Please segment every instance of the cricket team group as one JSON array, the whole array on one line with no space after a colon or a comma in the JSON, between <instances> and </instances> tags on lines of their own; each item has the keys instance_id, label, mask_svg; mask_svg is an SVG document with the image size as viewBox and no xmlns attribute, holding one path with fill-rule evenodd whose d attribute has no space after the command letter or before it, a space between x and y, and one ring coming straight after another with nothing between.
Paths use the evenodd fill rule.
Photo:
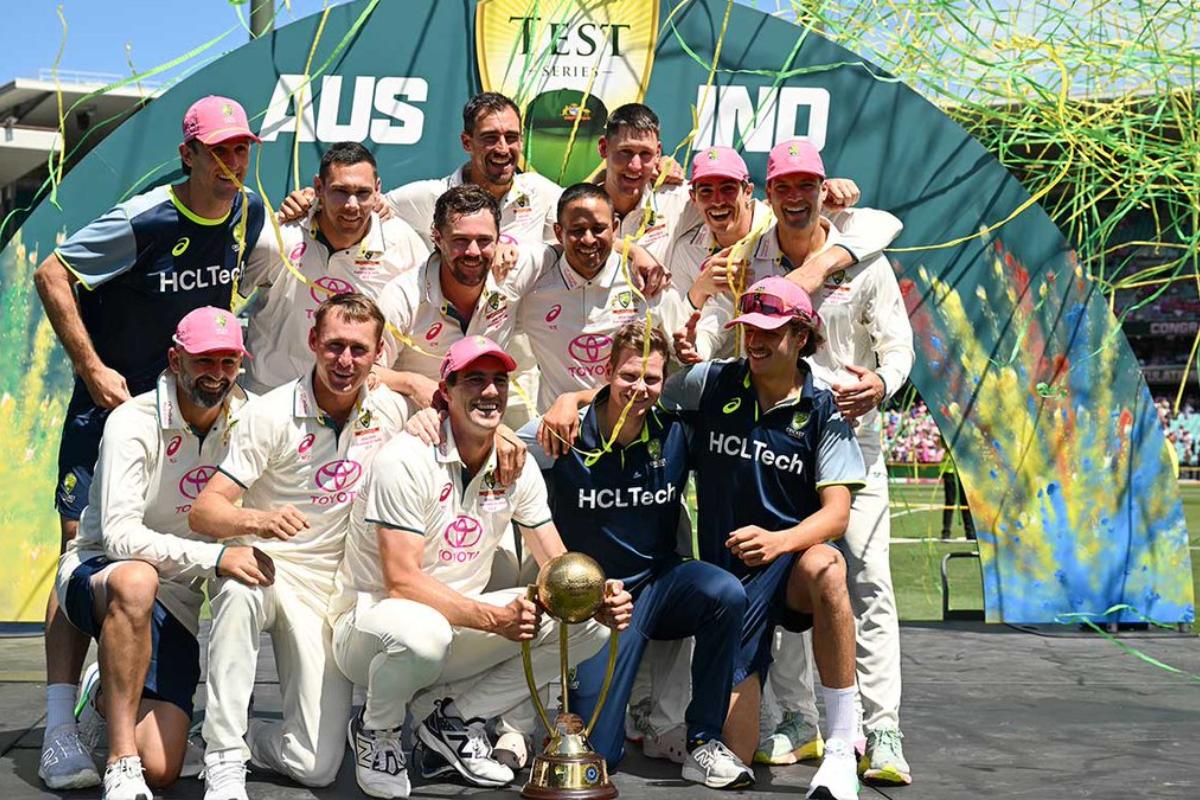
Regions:
<instances>
[{"instance_id":1,"label":"cricket team group","mask_svg":"<svg viewBox=\"0 0 1200 800\"><path fill-rule=\"evenodd\" d=\"M753 786L752 766L821 759L807 797L852 800L865 780L901 785L913 779L901 745L899 629L889 567L889 511L878 407L904 385L913 362L912 332L897 280L882 252L902 229L895 216L861 206L854 182L827 176L818 150L800 138L776 144L767 160L764 201L739 153L723 146L694 151L688 172L663 154L658 119L648 106L628 103L608 116L595 179L565 188L522 169L521 110L503 94L480 93L463 107L462 165L449 175L383 191L372 152L352 141L326 149L311 187L271 204L243 186L256 138L235 99L205 96L187 110L179 152L184 180L131 197L67 238L35 271L36 290L77 375L61 435L56 501L64 547L46 616L47 718L39 775L52 790L101 785L105 800L147 800L183 775L203 775L206 800L247 800L246 772L274 772L309 788L332 784L349 746L358 787L372 798L408 797L411 776L494 788L516 783L541 743L520 653L524 642L547 708L560 705L558 624L526 592L541 565L570 550L594 557L608 578L603 606L591 621L568 626L571 710L587 720L601 698L610 636L619 634L612 686L589 741L614 771L630 745L681 764L683 780L726 790ZM261 634L270 635L282 715L254 714ZM193 726L201 669L200 613L206 594L210 604L202 725ZM99 659L80 679L91 639Z\"/></svg>"}]
</instances>

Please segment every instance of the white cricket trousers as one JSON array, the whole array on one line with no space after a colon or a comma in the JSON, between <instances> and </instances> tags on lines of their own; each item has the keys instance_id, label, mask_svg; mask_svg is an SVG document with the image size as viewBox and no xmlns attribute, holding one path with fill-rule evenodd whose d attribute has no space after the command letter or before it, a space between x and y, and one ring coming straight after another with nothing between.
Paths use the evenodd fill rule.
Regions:
<instances>
[{"instance_id":1,"label":"white cricket trousers","mask_svg":"<svg viewBox=\"0 0 1200 800\"><path fill-rule=\"evenodd\" d=\"M898 617L890 569L890 515L886 466L881 451L868 467L867 485L854 495L847 531L844 538L849 593L856 622L857 674L864 715L864 727L867 732L890 727L898 728L901 697L901 667ZM805 663L805 649L799 635L783 633L769 680L782 708L815 715L813 668Z\"/></svg>"},{"instance_id":2,"label":"white cricket trousers","mask_svg":"<svg viewBox=\"0 0 1200 800\"><path fill-rule=\"evenodd\" d=\"M532 735L534 713L524 674L520 645L499 635L451 625L444 616L429 606L409 600L390 598L372 604L363 602L334 621L333 650L338 667L351 682L368 687L363 726L373 730L398 728L403 724L409 703L415 720L421 720L432 711L434 700L451 696L465 719L503 716L510 727ZM538 688L559 681L558 623L545 614L532 645L531 661ZM608 639L608 629L593 620L569 626L568 650L571 667L597 653ZM527 590L519 587L481 594L477 600L502 607Z\"/></svg>"},{"instance_id":3,"label":"white cricket trousers","mask_svg":"<svg viewBox=\"0 0 1200 800\"><path fill-rule=\"evenodd\" d=\"M332 576L325 578L276 558L274 585L252 588L230 578L210 582L213 617L208 649L207 703L203 732L208 755L236 749L242 757L314 788L333 783L343 756L345 729L350 715L352 687L334 663L326 611L333 584ZM260 634L265 631L271 635L282 698L282 722L254 721L247 745L248 711L258 659Z\"/></svg>"}]
</instances>

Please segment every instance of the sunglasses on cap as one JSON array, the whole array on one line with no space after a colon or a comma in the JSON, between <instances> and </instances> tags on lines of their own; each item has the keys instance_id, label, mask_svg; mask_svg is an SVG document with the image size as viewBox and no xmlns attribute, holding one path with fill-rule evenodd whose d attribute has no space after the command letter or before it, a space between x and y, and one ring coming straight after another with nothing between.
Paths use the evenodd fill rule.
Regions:
<instances>
[{"instance_id":1,"label":"sunglasses on cap","mask_svg":"<svg viewBox=\"0 0 1200 800\"><path fill-rule=\"evenodd\" d=\"M739 314L761 313L770 316L804 316L799 310L786 303L779 297L767 293L754 292L742 296L739 305Z\"/></svg>"}]
</instances>

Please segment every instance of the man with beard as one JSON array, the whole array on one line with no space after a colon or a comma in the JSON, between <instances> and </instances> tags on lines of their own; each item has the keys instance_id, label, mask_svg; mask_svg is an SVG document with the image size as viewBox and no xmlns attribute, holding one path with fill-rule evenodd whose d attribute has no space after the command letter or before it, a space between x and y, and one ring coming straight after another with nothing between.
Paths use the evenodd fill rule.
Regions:
<instances>
[{"instance_id":1,"label":"man with beard","mask_svg":"<svg viewBox=\"0 0 1200 800\"><path fill-rule=\"evenodd\" d=\"M177 778L182 767L200 669L197 629L205 579L217 575L252 586L272 583L272 559L252 546L226 546L193 532L187 521L189 506L225 455L233 420L247 398L234 383L244 355L240 325L229 311L205 306L189 313L177 326L166 369L159 377L157 387L122 404L107 417L86 509L81 516L80 531L61 558L55 589L68 622L99 642L100 695L89 694L89 705L107 721L109 751L103 793L105 800L151 800L151 788L163 789Z\"/></svg>"},{"instance_id":2,"label":"man with beard","mask_svg":"<svg viewBox=\"0 0 1200 800\"><path fill-rule=\"evenodd\" d=\"M425 778L454 770L471 785L497 787L513 780L513 770L499 761L484 731L484 719L531 707L518 642L530 642L534 682L540 687L551 683L569 652L573 664L597 652L607 635L600 623L620 630L628 623L631 599L618 581L610 581L598 618L568 628L567 652L559 653L558 623L544 620L522 586L487 591L493 557L510 524L516 524L538 566L566 551L547 509L545 487L533 463L528 461L512 485L498 484L493 442L506 402L509 374L516 362L493 341L480 335L457 340L442 363L439 391L447 410L438 445L431 447L415 436L402 434L383 447L363 487L365 502L357 503L339 579L340 592L332 607L336 663L357 683L367 687L367 704L349 728L359 786L374 797L406 797L410 788L399 734L408 709L419 722L414 734L425 754L419 759ZM532 716L526 718L523 733L532 734Z\"/></svg>"},{"instance_id":3,"label":"man with beard","mask_svg":"<svg viewBox=\"0 0 1200 800\"><path fill-rule=\"evenodd\" d=\"M375 158L358 142L340 142L331 146L323 155L313 183L319 202L307 217L281 225L278 237L270 229L261 236L238 285L243 296L255 295L247 330L247 341L256 357L247 363L246 386L256 393L266 392L301 375L311 366L312 356L306 342L316 307L330 295L354 291L376 300L386 284L394 278L415 268L428 256L428 247L410 226L400 219L381 220L373 210L379 186Z\"/></svg>"},{"instance_id":4,"label":"man with beard","mask_svg":"<svg viewBox=\"0 0 1200 800\"><path fill-rule=\"evenodd\" d=\"M812 297L829 341L808 360L814 375L832 388L839 412L852 422L868 469L866 486L855 495L844 542L852 604L857 625L857 666L866 735L865 779L894 784L911 784L911 770L903 754L899 724L901 689L899 626L890 569L890 520L886 467L882 451L879 406L903 386L913 365L912 329L895 274L885 258L877 257L824 277ZM776 219L749 254L747 267L756 277L777 276L798 277L818 254L838 244L842 233L823 216L825 167L814 145L801 139L779 143L768 156L767 195ZM785 759L813 738L809 729L797 734L796 715L786 716L778 732L787 743L764 741L764 760ZM780 653L779 684L793 684L804 674L801 641L794 638ZM716 295L712 302L703 294L695 299L703 315L730 315L734 300L727 294ZM811 687L788 685L783 693L813 710ZM699 358L687 342L695 325L693 319L679 357L686 362ZM692 291L707 280L703 274Z\"/></svg>"},{"instance_id":5,"label":"man with beard","mask_svg":"<svg viewBox=\"0 0 1200 800\"><path fill-rule=\"evenodd\" d=\"M265 221L262 203L256 196L240 192L255 137L238 102L210 95L194 103L185 114L179 154L186 180L176 185L161 186L123 202L68 238L38 268L33 278L47 315L77 375L62 429L56 497L63 546L75 536L89 490L105 420L112 408L153 388L166 365L166 355L176 325L188 312L206 305L229 308L233 285L249 244L256 241ZM101 781L89 756L81 749L73 715L76 686L89 643L58 612L56 596L51 592L46 619L47 716L39 776L52 789L80 788Z\"/></svg>"},{"instance_id":6,"label":"man with beard","mask_svg":"<svg viewBox=\"0 0 1200 800\"><path fill-rule=\"evenodd\" d=\"M310 372L249 403L232 432L228 453L188 514L193 529L219 539L256 540L276 564L273 584L253 587L224 578L210 586L213 620L209 642L206 716L204 725L206 800L245 800L245 761L249 758L256 767L281 773L307 786L326 786L334 780L342 759L342 734L349 715L352 688L334 664L326 615L359 482L379 447L401 428L407 412L406 401L383 386L369 392L366 382L380 349L384 320L374 302L358 293L330 297L318 307L308 341L317 361ZM283 721L247 720L261 633L271 633L283 702Z\"/></svg>"}]
</instances>

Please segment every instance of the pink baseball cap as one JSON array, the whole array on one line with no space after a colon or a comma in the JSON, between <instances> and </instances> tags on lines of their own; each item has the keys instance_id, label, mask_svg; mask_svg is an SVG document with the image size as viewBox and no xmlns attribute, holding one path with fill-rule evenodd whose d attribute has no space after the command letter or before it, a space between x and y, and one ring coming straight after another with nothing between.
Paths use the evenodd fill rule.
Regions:
<instances>
[{"instance_id":1,"label":"pink baseball cap","mask_svg":"<svg viewBox=\"0 0 1200 800\"><path fill-rule=\"evenodd\" d=\"M779 176L800 173L816 175L823 180L826 176L823 162L816 148L811 142L801 139L792 139L773 146L768 157L766 178L768 182Z\"/></svg>"},{"instance_id":2,"label":"pink baseball cap","mask_svg":"<svg viewBox=\"0 0 1200 800\"><path fill-rule=\"evenodd\" d=\"M493 356L499 359L507 371L511 372L516 369L516 361L490 338L482 336L469 336L460 340L450 347L441 364L440 374L443 381L452 373L463 370L477 360L487 356Z\"/></svg>"},{"instance_id":3,"label":"pink baseball cap","mask_svg":"<svg viewBox=\"0 0 1200 800\"><path fill-rule=\"evenodd\" d=\"M714 146L698 151L693 158L691 181L695 182L709 177L722 178L728 178L744 182L749 181L749 174L746 164L740 155L732 148L720 146Z\"/></svg>"},{"instance_id":4,"label":"pink baseball cap","mask_svg":"<svg viewBox=\"0 0 1200 800\"><path fill-rule=\"evenodd\" d=\"M185 144L196 139L206 145L214 145L237 138L247 138L255 142L262 141L250 129L245 111L237 101L225 97L209 95L193 103L185 114L182 126Z\"/></svg>"},{"instance_id":5,"label":"pink baseball cap","mask_svg":"<svg viewBox=\"0 0 1200 800\"><path fill-rule=\"evenodd\" d=\"M191 356L216 351L236 351L247 357L251 355L245 350L241 325L233 314L227 310L208 306L198 308L188 313L179 323L172 340Z\"/></svg>"},{"instance_id":6,"label":"pink baseball cap","mask_svg":"<svg viewBox=\"0 0 1200 800\"><path fill-rule=\"evenodd\" d=\"M774 330L797 318L801 318L819 327L820 319L814 313L810 297L804 289L782 277L771 276L754 283L739 299L739 315L723 327L727 329L739 324L767 330Z\"/></svg>"}]
</instances>

